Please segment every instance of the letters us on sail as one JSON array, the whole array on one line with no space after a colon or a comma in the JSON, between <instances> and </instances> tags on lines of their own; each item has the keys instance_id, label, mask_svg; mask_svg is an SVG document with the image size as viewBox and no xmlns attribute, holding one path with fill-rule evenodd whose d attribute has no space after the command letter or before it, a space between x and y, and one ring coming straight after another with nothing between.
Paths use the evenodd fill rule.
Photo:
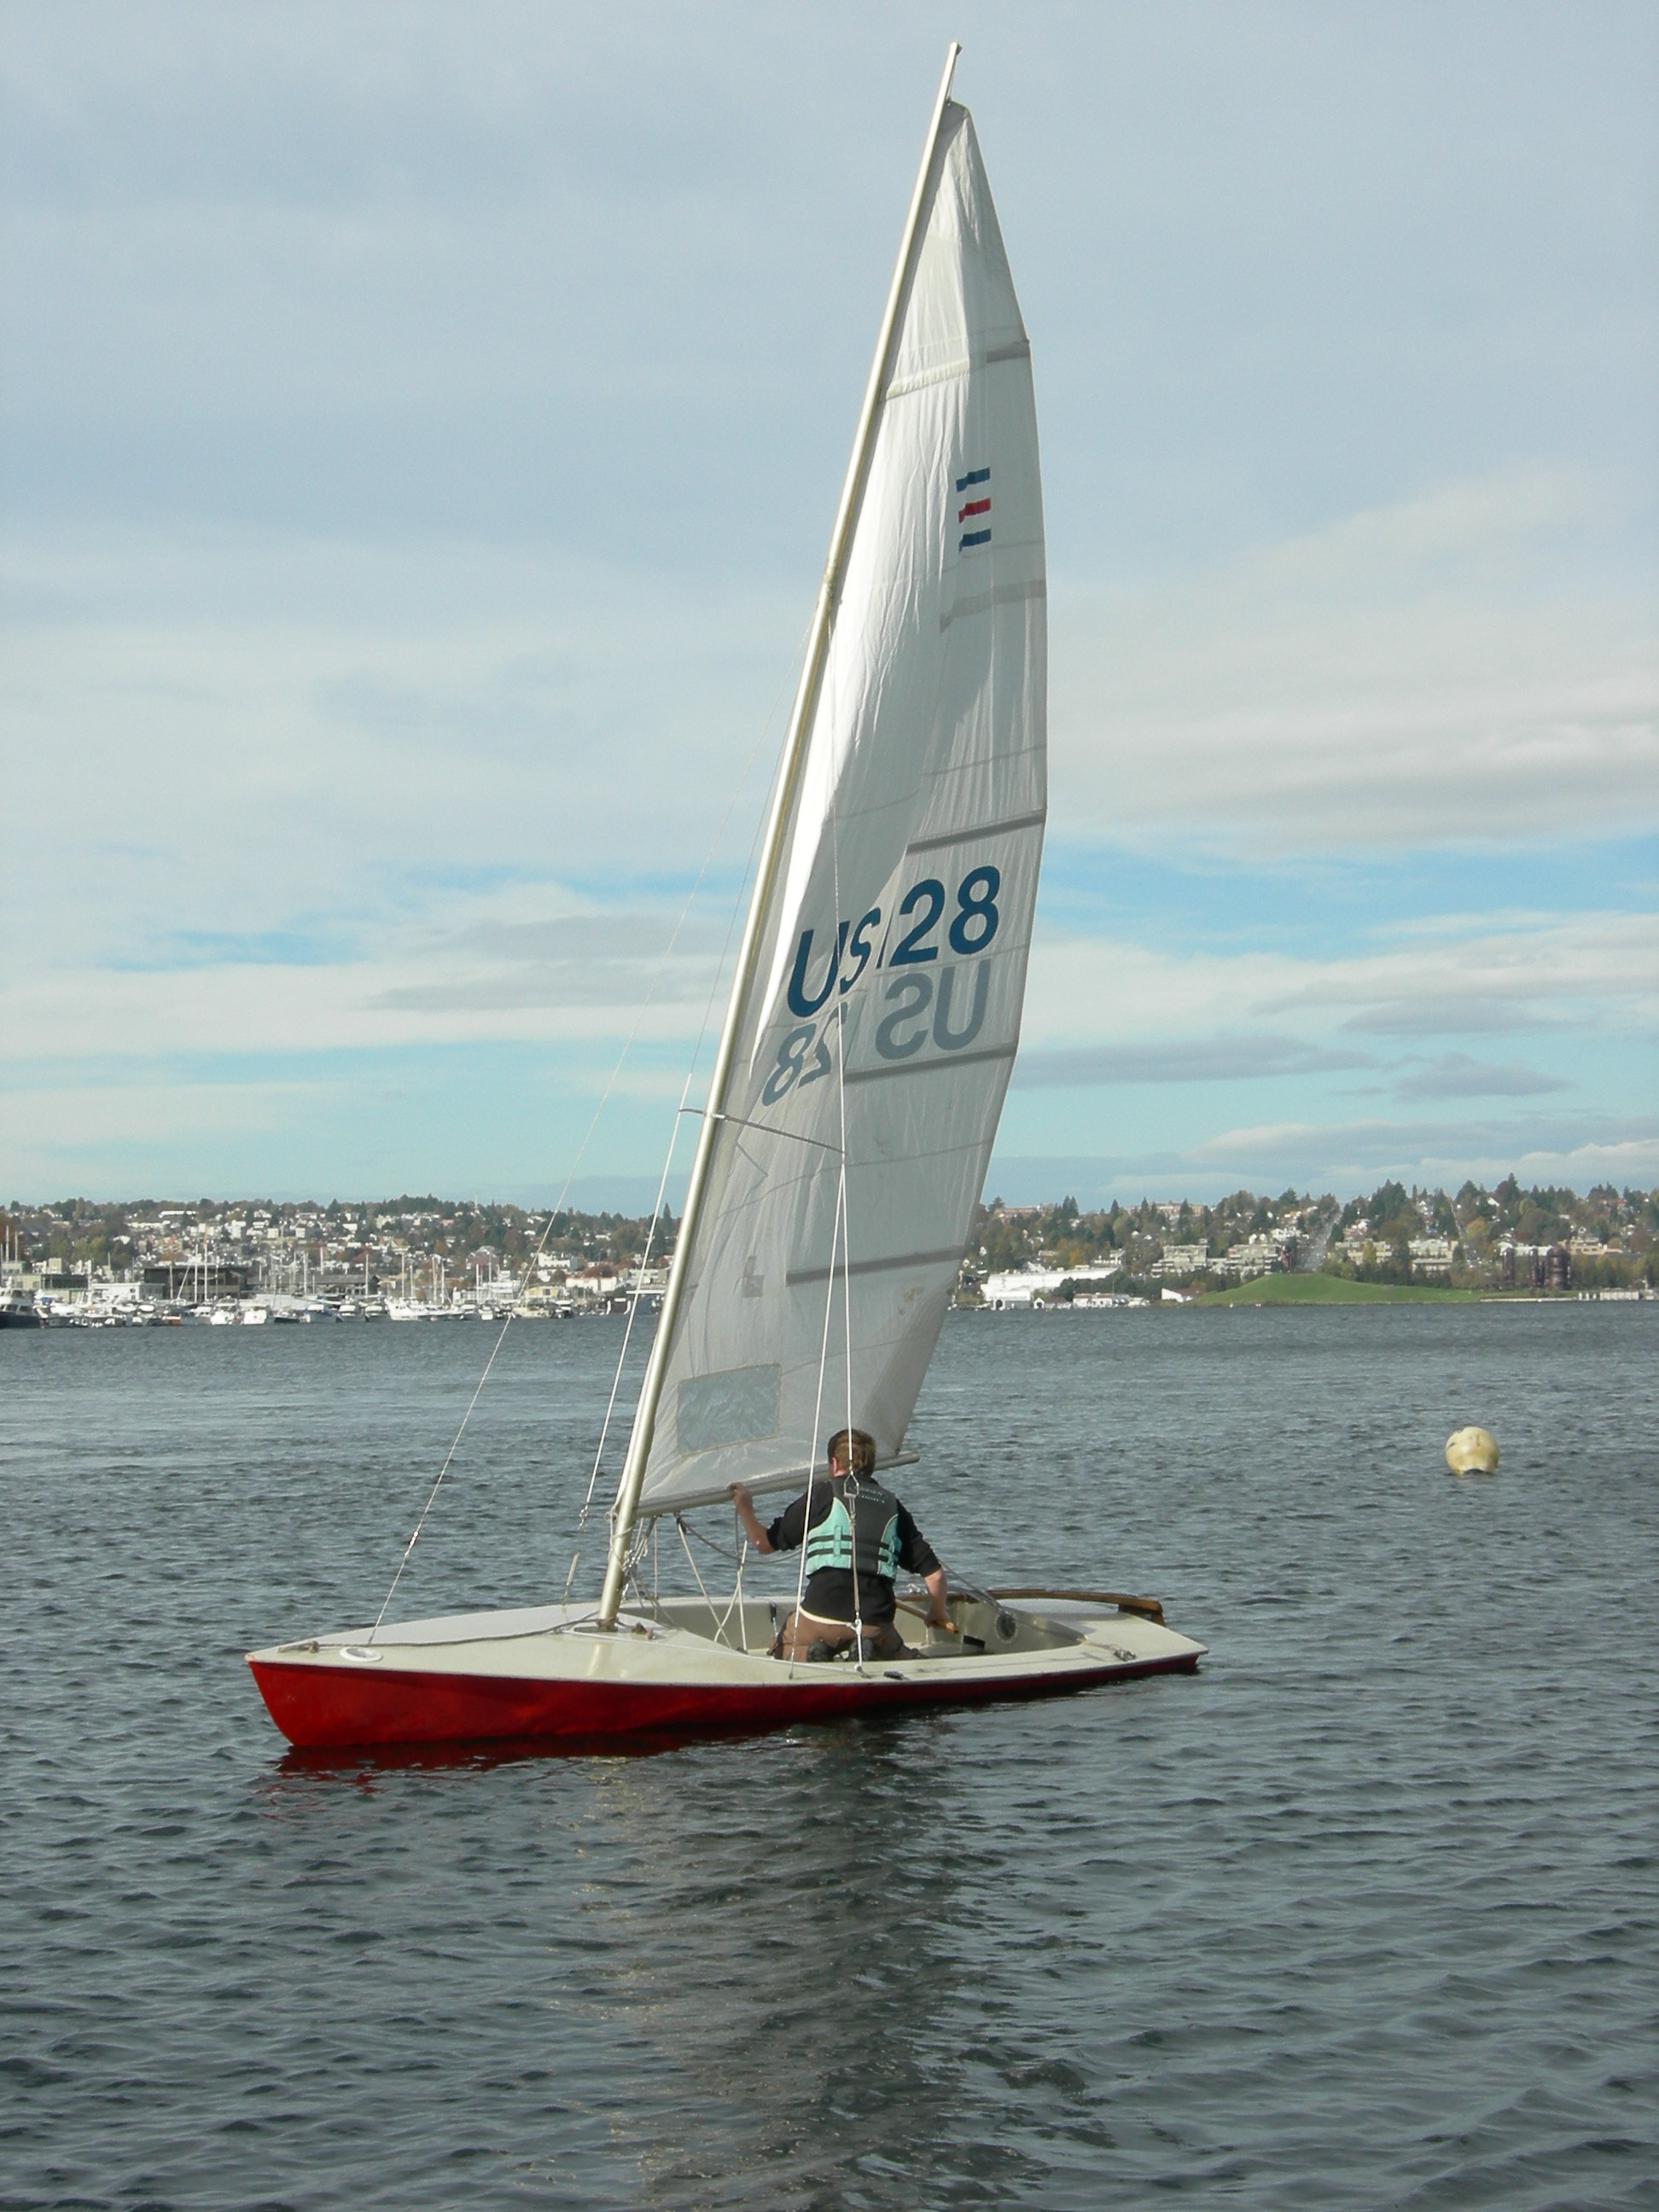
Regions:
<instances>
[{"instance_id":1,"label":"letters us on sail","mask_svg":"<svg viewBox=\"0 0 1659 2212\"><path fill-rule=\"evenodd\" d=\"M688 1270L641 1501L647 1513L720 1497L734 1479L756 1486L793 1480L849 1409L887 1457L899 1451L939 1328L980 1192L1018 1036L1045 811L1046 590L1037 441L1028 346L970 118L948 106L925 188L921 239L907 287L780 867L769 902L702 1214L680 1264ZM844 1253L834 1236L844 1143L848 1202Z\"/></svg>"}]
</instances>

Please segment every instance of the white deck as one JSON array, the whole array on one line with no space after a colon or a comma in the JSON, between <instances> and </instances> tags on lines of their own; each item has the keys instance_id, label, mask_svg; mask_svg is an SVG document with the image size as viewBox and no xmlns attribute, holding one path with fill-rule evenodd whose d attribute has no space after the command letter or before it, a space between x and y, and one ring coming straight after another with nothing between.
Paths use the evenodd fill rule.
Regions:
<instances>
[{"instance_id":1,"label":"white deck","mask_svg":"<svg viewBox=\"0 0 1659 2212\"><path fill-rule=\"evenodd\" d=\"M664 1599L655 1609L624 1609L613 1632L596 1629L592 1607L554 1606L466 1613L338 1631L255 1651L252 1659L283 1664L553 1681L584 1679L645 1684L772 1684L844 1679L858 1672L850 1660L789 1664L766 1656L772 1634L771 1610L765 1601L749 1600L715 1635L721 1612L699 1599ZM931 1629L916 1615L901 1609L896 1625L912 1650L902 1658L864 1662L866 1679L912 1680L947 1670L954 1681L1031 1680L1076 1672L1124 1671L1194 1662L1206 1647L1143 1616L1068 1600L1028 1600L998 1608L952 1597L953 1611L963 1632L953 1638ZM997 1610L1017 1624L1012 1639L998 1638Z\"/></svg>"}]
</instances>

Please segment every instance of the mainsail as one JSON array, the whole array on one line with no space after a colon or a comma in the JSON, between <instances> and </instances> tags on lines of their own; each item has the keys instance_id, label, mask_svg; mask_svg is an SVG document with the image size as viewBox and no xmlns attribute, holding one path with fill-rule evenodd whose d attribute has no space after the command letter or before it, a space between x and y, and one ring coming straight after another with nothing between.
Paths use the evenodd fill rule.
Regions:
<instances>
[{"instance_id":1,"label":"mainsail","mask_svg":"<svg viewBox=\"0 0 1659 2212\"><path fill-rule=\"evenodd\" d=\"M1028 345L971 118L943 94L877 367L817 660L797 710L805 716L783 787L729 1022L722 1094L711 1099L696 1212L689 1207L635 1449L638 1510L648 1515L720 1498L735 1480L757 1487L797 1480L848 1409L888 1460L900 1453L972 1224L1018 1042L1046 805L1046 585L1037 441ZM844 1152L846 1218L836 1232Z\"/></svg>"}]
</instances>

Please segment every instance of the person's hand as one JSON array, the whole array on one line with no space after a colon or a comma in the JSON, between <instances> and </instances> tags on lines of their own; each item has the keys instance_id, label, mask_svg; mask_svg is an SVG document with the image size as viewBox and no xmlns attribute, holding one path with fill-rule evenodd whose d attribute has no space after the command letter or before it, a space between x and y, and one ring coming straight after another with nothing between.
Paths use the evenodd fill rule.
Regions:
<instances>
[{"instance_id":1,"label":"person's hand","mask_svg":"<svg viewBox=\"0 0 1659 2212\"><path fill-rule=\"evenodd\" d=\"M959 1632L956 1623L946 1611L937 1614L931 1613L928 1617L930 1626L936 1627L949 1634L956 1634Z\"/></svg>"},{"instance_id":2,"label":"person's hand","mask_svg":"<svg viewBox=\"0 0 1659 2212\"><path fill-rule=\"evenodd\" d=\"M728 1494L741 1514L746 1509L752 1509L752 1495L749 1489L740 1482L735 1482L729 1486Z\"/></svg>"}]
</instances>

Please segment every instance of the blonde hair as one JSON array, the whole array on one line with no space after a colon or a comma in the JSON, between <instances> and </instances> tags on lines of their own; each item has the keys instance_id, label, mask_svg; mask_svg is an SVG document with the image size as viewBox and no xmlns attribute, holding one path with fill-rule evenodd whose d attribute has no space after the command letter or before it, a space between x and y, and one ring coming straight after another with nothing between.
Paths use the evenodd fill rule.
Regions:
<instances>
[{"instance_id":1,"label":"blonde hair","mask_svg":"<svg viewBox=\"0 0 1659 2212\"><path fill-rule=\"evenodd\" d=\"M842 1429L834 1434L828 1442L827 1455L833 1466L848 1467L849 1436L851 1469L860 1480L874 1473L876 1459L876 1447L873 1438L861 1429Z\"/></svg>"}]
</instances>

